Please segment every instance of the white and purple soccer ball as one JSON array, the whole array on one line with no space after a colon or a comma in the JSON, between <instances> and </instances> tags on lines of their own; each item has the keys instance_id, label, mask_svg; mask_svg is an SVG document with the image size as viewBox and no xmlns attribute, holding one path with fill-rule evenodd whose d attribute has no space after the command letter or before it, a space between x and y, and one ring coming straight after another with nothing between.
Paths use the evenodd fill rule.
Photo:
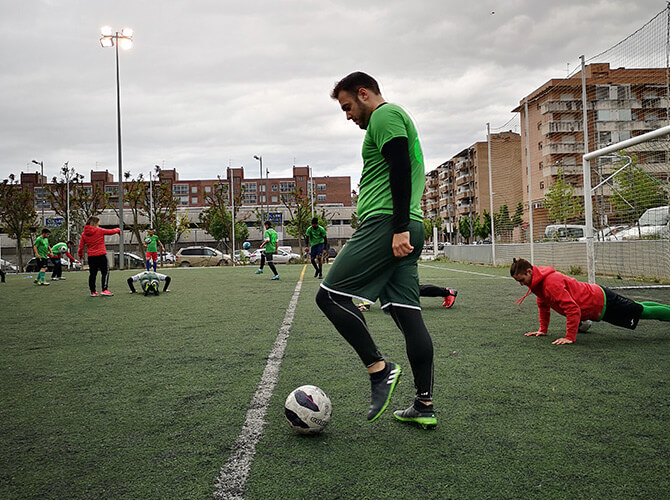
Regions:
<instances>
[{"instance_id":1,"label":"white and purple soccer ball","mask_svg":"<svg viewBox=\"0 0 670 500\"><path fill-rule=\"evenodd\" d=\"M321 432L329 422L332 412L332 405L330 400L324 391L317 387L312 385L304 385L297 388L290 393L286 399L284 407L284 413L291 427L297 432L303 434L313 434Z\"/></svg>"}]
</instances>

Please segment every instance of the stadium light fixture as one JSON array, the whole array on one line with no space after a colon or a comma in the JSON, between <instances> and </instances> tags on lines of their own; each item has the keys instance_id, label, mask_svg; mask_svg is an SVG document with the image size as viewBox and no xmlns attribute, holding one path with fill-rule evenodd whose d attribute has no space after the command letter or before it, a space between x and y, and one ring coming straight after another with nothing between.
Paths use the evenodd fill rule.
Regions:
<instances>
[{"instance_id":1,"label":"stadium light fixture","mask_svg":"<svg viewBox=\"0 0 670 500\"><path fill-rule=\"evenodd\" d=\"M120 230L119 241L119 269L124 269L124 227L123 204L123 181L122 158L121 122L120 99L119 68L119 47L126 50L132 47L134 31L129 28L123 28L121 32L115 31L110 26L103 26L101 30L100 42L102 47L115 47L116 61L117 123L118 163L118 192L119 214L119 226Z\"/></svg>"}]
</instances>

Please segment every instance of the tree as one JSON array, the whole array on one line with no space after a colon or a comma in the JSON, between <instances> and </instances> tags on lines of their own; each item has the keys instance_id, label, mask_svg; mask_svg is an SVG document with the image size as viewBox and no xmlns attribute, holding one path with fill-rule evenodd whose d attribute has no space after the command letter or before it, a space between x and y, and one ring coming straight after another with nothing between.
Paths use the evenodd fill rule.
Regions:
<instances>
[{"instance_id":1,"label":"tree","mask_svg":"<svg viewBox=\"0 0 670 500\"><path fill-rule=\"evenodd\" d=\"M432 237L434 224L432 220L433 219L425 218L423 220L425 235L424 240L430 240Z\"/></svg>"},{"instance_id":2,"label":"tree","mask_svg":"<svg viewBox=\"0 0 670 500\"><path fill-rule=\"evenodd\" d=\"M16 240L16 250L19 268L23 270L22 246L23 240L29 236L32 227L36 226L37 220L37 213L34 207L34 197L32 191L23 188L15 178L14 174L10 174L9 179L4 179L0 186L0 219L9 237Z\"/></svg>"},{"instance_id":3,"label":"tree","mask_svg":"<svg viewBox=\"0 0 670 500\"><path fill-rule=\"evenodd\" d=\"M289 220L285 222L286 231L300 242L304 240L307 228L311 225L312 211L313 213L311 201L302 191L302 189L298 188L293 190L289 193L283 194L280 197L282 203L288 209L289 215Z\"/></svg>"},{"instance_id":4,"label":"tree","mask_svg":"<svg viewBox=\"0 0 670 500\"><path fill-rule=\"evenodd\" d=\"M219 244L224 243L226 248L230 249L232 241L232 229L234 222L235 234L235 243L240 243L246 240L249 234L247 224L243 221L233 220L233 214L227 209L228 193L228 184L224 184L219 177L219 184L216 185L211 193L206 196L207 209L200 213L200 221L203 227ZM239 206L238 202L241 202L241 195L236 196L236 206Z\"/></svg>"},{"instance_id":5,"label":"tree","mask_svg":"<svg viewBox=\"0 0 670 500\"><path fill-rule=\"evenodd\" d=\"M613 197L613 205L616 213L620 214L625 213L627 214L632 213L635 221L648 209L668 204L668 194L659 182L643 170L637 166L637 155L630 154L631 162L630 167L620 172L615 178L615 190L616 196ZM624 158L618 160L617 169L623 167Z\"/></svg>"},{"instance_id":6,"label":"tree","mask_svg":"<svg viewBox=\"0 0 670 500\"><path fill-rule=\"evenodd\" d=\"M545 206L548 210L548 218L553 222L567 224L568 220L576 217L583 213L583 206L579 198L574 195L574 188L570 183L566 182L563 173L563 168L558 168L558 176L556 180L549 188L545 195Z\"/></svg>"},{"instance_id":7,"label":"tree","mask_svg":"<svg viewBox=\"0 0 670 500\"><path fill-rule=\"evenodd\" d=\"M494 222L496 234L500 235L501 239L509 241L511 240L512 233L514 226L513 220L510 216L509 211L507 204L502 204L497 213L494 213Z\"/></svg>"},{"instance_id":8,"label":"tree","mask_svg":"<svg viewBox=\"0 0 670 500\"><path fill-rule=\"evenodd\" d=\"M512 224L513 228L517 227L521 227L524 223L523 218L524 207L522 202L518 202L517 206L515 210L514 214L511 219Z\"/></svg>"},{"instance_id":9,"label":"tree","mask_svg":"<svg viewBox=\"0 0 670 500\"><path fill-rule=\"evenodd\" d=\"M458 222L458 230L463 239L470 242L471 230L471 223L469 217L461 217Z\"/></svg>"},{"instance_id":10,"label":"tree","mask_svg":"<svg viewBox=\"0 0 670 500\"><path fill-rule=\"evenodd\" d=\"M482 216L477 215L477 216L474 220L474 225L473 232L476 237L483 240L489 237L491 233L491 227L490 214L484 209Z\"/></svg>"}]
</instances>

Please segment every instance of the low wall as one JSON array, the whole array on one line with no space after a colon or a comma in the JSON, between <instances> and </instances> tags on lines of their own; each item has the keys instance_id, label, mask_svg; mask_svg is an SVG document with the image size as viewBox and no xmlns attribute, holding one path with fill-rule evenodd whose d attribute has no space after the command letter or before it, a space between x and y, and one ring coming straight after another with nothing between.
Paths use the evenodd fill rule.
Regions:
<instances>
[{"instance_id":1,"label":"low wall","mask_svg":"<svg viewBox=\"0 0 670 500\"><path fill-rule=\"evenodd\" d=\"M637 241L622 241L594 242L596 265L596 274L613 275L621 274L627 277L638 277L657 278L666 280L670 279L670 240L639 240ZM560 270L566 271L573 267L581 267L585 273L587 269L585 242L545 242L534 244L534 265L551 266ZM470 263L493 264L492 253L492 245L449 245L444 247L444 255L451 260ZM496 260L495 265L508 266L515 256L530 260L530 243L521 244L495 244Z\"/></svg>"}]
</instances>

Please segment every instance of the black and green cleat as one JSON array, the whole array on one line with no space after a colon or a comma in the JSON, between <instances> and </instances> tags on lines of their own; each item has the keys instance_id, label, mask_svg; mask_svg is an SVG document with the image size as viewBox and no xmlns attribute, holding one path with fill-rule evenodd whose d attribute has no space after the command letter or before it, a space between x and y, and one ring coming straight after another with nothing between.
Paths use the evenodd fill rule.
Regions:
<instances>
[{"instance_id":1,"label":"black and green cleat","mask_svg":"<svg viewBox=\"0 0 670 500\"><path fill-rule=\"evenodd\" d=\"M419 410L413 405L404 410L398 410L394 412L394 417L401 422L415 423L424 429L430 429L436 427L437 421L433 408L427 406L425 410Z\"/></svg>"},{"instance_id":2,"label":"black and green cleat","mask_svg":"<svg viewBox=\"0 0 670 500\"><path fill-rule=\"evenodd\" d=\"M376 420L386 409L390 401L391 396L397 384L402 373L401 367L394 363L387 363L388 372L386 376L380 380L371 383L371 403L367 418L371 422Z\"/></svg>"}]
</instances>

